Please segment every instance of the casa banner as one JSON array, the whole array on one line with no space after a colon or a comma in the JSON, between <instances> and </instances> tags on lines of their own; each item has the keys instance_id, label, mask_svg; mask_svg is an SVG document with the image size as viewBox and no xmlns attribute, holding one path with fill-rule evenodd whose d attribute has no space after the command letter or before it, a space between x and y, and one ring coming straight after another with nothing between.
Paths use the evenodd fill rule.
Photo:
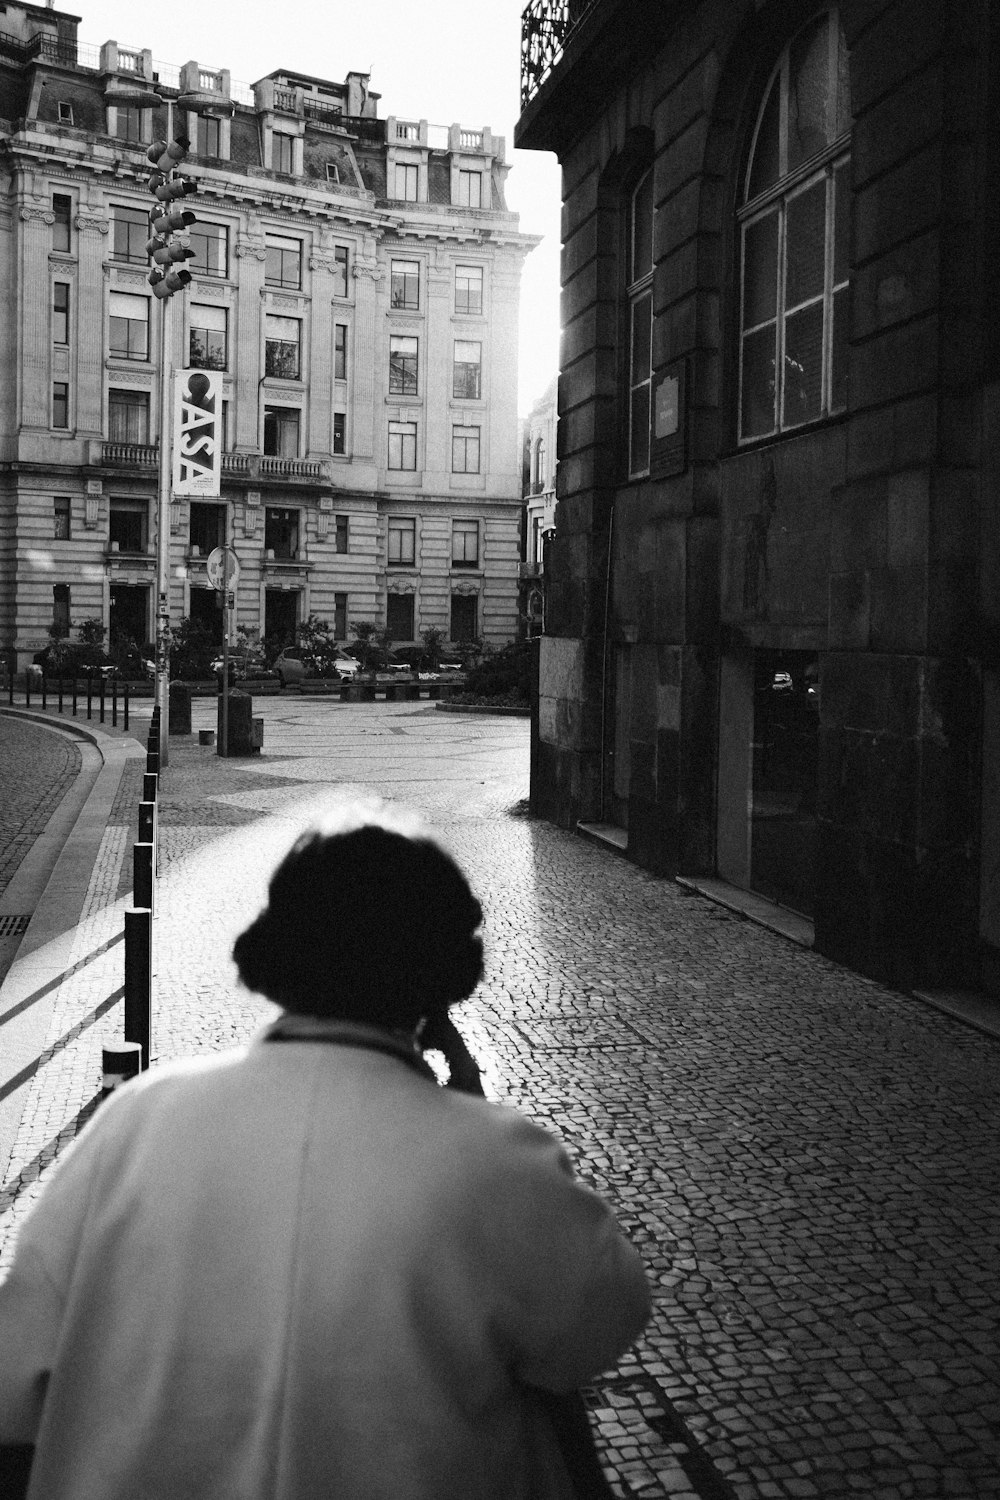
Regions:
<instances>
[{"instance_id":1,"label":"casa banner","mask_svg":"<svg viewBox=\"0 0 1000 1500\"><path fill-rule=\"evenodd\" d=\"M182 497L219 497L222 460L222 377L220 372L200 369L178 371L175 376L173 451L173 494Z\"/></svg>"}]
</instances>

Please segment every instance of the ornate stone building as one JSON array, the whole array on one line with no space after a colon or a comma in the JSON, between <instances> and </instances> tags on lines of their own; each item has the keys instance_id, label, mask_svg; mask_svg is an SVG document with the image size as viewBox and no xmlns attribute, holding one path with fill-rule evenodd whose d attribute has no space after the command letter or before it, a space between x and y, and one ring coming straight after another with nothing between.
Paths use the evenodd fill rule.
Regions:
<instances>
[{"instance_id":1,"label":"ornate stone building","mask_svg":"<svg viewBox=\"0 0 1000 1500\"><path fill-rule=\"evenodd\" d=\"M562 309L557 527L546 561L546 617L532 795L535 810L565 825L596 824L635 861L665 873L716 879L791 907L812 921L818 950L896 985L1000 985L1000 209L1000 9L976 0L843 0L840 6L769 0L532 0L523 17L522 100L516 145L557 153L563 173Z\"/></svg>"},{"instance_id":2,"label":"ornate stone building","mask_svg":"<svg viewBox=\"0 0 1000 1500\"><path fill-rule=\"evenodd\" d=\"M204 559L216 544L232 544L241 563L236 619L278 645L312 612L328 619L342 641L361 620L385 626L400 645L433 625L453 640L479 636L499 645L517 634L521 493L516 402L518 279L531 245L504 204L504 141L485 130L376 116L378 99L361 73L337 82L277 70L249 88L191 62L169 75L146 51L79 43L76 17L36 5L10 3L0 33L0 268L7 355L0 368L0 647L15 648L20 667L45 643L50 625L97 617L110 632L145 642L154 634L160 360L158 307L147 281L148 143L167 131L166 109L115 105L115 90L155 89L166 99L197 91L209 108L174 120L193 143L184 171L196 181L190 286L172 299L170 364L222 370L225 443L221 500L170 503L170 617L219 621Z\"/></svg>"}]
</instances>

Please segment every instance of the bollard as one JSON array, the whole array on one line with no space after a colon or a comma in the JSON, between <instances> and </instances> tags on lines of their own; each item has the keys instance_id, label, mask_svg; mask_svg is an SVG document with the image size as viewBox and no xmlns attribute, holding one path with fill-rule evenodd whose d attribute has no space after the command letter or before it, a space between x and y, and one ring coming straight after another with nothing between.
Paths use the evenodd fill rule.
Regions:
<instances>
[{"instance_id":1,"label":"bollard","mask_svg":"<svg viewBox=\"0 0 1000 1500\"><path fill-rule=\"evenodd\" d=\"M30 690L31 682L31 675L30 670L26 668L25 673L25 684L26 706L30 708L31 698L31 694Z\"/></svg>"},{"instance_id":2,"label":"bollard","mask_svg":"<svg viewBox=\"0 0 1000 1500\"><path fill-rule=\"evenodd\" d=\"M146 766L147 772L153 773L158 775L159 771L159 755L153 749L147 749Z\"/></svg>"},{"instance_id":3,"label":"bollard","mask_svg":"<svg viewBox=\"0 0 1000 1500\"><path fill-rule=\"evenodd\" d=\"M157 810L155 800L140 802L138 817L138 842L142 844L149 843L153 848L153 857L154 875L158 875L160 871L160 853L157 832Z\"/></svg>"},{"instance_id":4,"label":"bollard","mask_svg":"<svg viewBox=\"0 0 1000 1500\"><path fill-rule=\"evenodd\" d=\"M102 672L100 677L99 686L99 723L105 724L105 711L106 679Z\"/></svg>"},{"instance_id":5,"label":"bollard","mask_svg":"<svg viewBox=\"0 0 1000 1500\"><path fill-rule=\"evenodd\" d=\"M61 716L63 712L64 684L61 672L58 679L58 711Z\"/></svg>"},{"instance_id":6,"label":"bollard","mask_svg":"<svg viewBox=\"0 0 1000 1500\"><path fill-rule=\"evenodd\" d=\"M117 727L118 717L118 681L116 675L112 680L112 727Z\"/></svg>"},{"instance_id":7,"label":"bollard","mask_svg":"<svg viewBox=\"0 0 1000 1500\"><path fill-rule=\"evenodd\" d=\"M143 801L152 802L156 802L158 791L158 776L154 773L146 771L143 776Z\"/></svg>"},{"instance_id":8,"label":"bollard","mask_svg":"<svg viewBox=\"0 0 1000 1500\"><path fill-rule=\"evenodd\" d=\"M47 711L47 675L43 668L42 677L42 709Z\"/></svg>"},{"instance_id":9,"label":"bollard","mask_svg":"<svg viewBox=\"0 0 1000 1500\"><path fill-rule=\"evenodd\" d=\"M152 912L154 908L153 847L151 842L136 842L133 846L133 895L134 905L138 908L147 908Z\"/></svg>"},{"instance_id":10,"label":"bollard","mask_svg":"<svg viewBox=\"0 0 1000 1500\"><path fill-rule=\"evenodd\" d=\"M119 1086L130 1079L138 1076L142 1066L142 1045L137 1042L126 1041L102 1047L102 1088L101 1097L102 1103Z\"/></svg>"},{"instance_id":11,"label":"bollard","mask_svg":"<svg viewBox=\"0 0 1000 1500\"><path fill-rule=\"evenodd\" d=\"M129 684L127 680L124 684L123 728L126 733L129 729Z\"/></svg>"},{"instance_id":12,"label":"bollard","mask_svg":"<svg viewBox=\"0 0 1000 1500\"><path fill-rule=\"evenodd\" d=\"M72 681L72 716L77 718L78 700L78 683L75 670Z\"/></svg>"},{"instance_id":13,"label":"bollard","mask_svg":"<svg viewBox=\"0 0 1000 1500\"><path fill-rule=\"evenodd\" d=\"M92 703L93 683L91 670L88 667L87 680L87 718L89 722L92 717Z\"/></svg>"},{"instance_id":14,"label":"bollard","mask_svg":"<svg viewBox=\"0 0 1000 1500\"><path fill-rule=\"evenodd\" d=\"M138 1043L141 1049L141 1068L148 1069L150 1058L152 1010L152 912L147 909L126 909L125 914L125 941L124 1034L127 1042Z\"/></svg>"}]
</instances>

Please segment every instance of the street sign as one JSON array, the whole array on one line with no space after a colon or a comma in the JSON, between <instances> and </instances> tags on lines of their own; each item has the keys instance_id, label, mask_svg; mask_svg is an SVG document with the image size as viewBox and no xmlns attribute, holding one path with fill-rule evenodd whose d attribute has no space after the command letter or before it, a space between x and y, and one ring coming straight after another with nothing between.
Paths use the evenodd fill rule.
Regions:
<instances>
[{"instance_id":1,"label":"street sign","mask_svg":"<svg viewBox=\"0 0 1000 1500\"><path fill-rule=\"evenodd\" d=\"M240 570L238 560L234 551L228 547L217 547L209 555L206 562L206 570L208 579L213 588L221 592L228 592L235 589L238 585Z\"/></svg>"},{"instance_id":2,"label":"street sign","mask_svg":"<svg viewBox=\"0 0 1000 1500\"><path fill-rule=\"evenodd\" d=\"M222 449L221 415L222 379L220 372L195 369L176 371L175 396L173 472L173 493L185 497L220 497Z\"/></svg>"}]
</instances>

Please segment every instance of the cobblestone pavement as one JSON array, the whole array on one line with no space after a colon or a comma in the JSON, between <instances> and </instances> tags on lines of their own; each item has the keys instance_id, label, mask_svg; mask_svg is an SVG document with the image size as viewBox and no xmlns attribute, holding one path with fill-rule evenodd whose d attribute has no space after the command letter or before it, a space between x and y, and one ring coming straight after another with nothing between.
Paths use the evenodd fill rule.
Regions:
<instances>
[{"instance_id":1,"label":"cobblestone pavement","mask_svg":"<svg viewBox=\"0 0 1000 1500\"><path fill-rule=\"evenodd\" d=\"M301 826L340 797L372 792L427 813L469 873L487 911L487 978L457 1018L485 1065L488 1090L557 1130L643 1252L655 1287L656 1316L637 1348L589 1392L617 1495L693 1500L1000 1496L998 1289L998 1041L848 972L583 840L525 817L528 725L523 721L438 715L428 704L344 705L264 699L265 755L224 763L212 751L175 739L161 801L163 866L158 895L158 976L154 1050L162 1059L247 1038L271 1010L238 988L228 954L234 936L259 907L269 872ZM14 1229L48 1163L93 1108L102 1036L120 1035L121 933L125 819L139 788L124 784L76 936L74 952L0 1202L0 1232ZM213 704L195 702L195 727L212 724Z\"/></svg>"},{"instance_id":2,"label":"cobblestone pavement","mask_svg":"<svg viewBox=\"0 0 1000 1500\"><path fill-rule=\"evenodd\" d=\"M80 768L81 756L78 746L53 734L40 725L0 714L0 894L5 890L25 854L40 833Z\"/></svg>"}]
</instances>

